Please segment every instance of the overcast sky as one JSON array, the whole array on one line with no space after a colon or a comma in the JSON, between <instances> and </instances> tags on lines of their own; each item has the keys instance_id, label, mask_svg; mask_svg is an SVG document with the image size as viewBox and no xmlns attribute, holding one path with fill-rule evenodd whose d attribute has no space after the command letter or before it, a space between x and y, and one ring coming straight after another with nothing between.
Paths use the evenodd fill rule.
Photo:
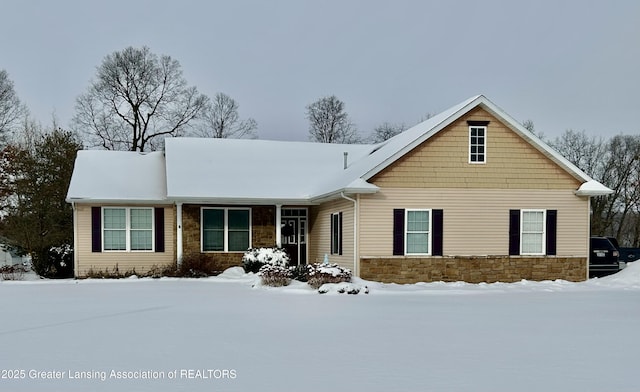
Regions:
<instances>
[{"instance_id":1,"label":"overcast sky","mask_svg":"<svg viewBox=\"0 0 640 392\"><path fill-rule=\"evenodd\" d=\"M5 69L35 119L48 126L54 113L63 127L69 126L77 96L85 91L105 55L130 47L148 46L155 54L167 54L179 61L187 82L209 96L221 91L239 101L241 117L256 118L260 139L308 140L305 106L323 96L334 95L345 102L346 110L363 135L369 134L374 127L384 122L415 124L428 113L435 114L474 95L483 94L519 121L532 119L537 130L552 138L569 128L603 136L640 133L640 0L432 1L349 1L291 1L103 0L0 0L0 69Z\"/></svg>"}]
</instances>

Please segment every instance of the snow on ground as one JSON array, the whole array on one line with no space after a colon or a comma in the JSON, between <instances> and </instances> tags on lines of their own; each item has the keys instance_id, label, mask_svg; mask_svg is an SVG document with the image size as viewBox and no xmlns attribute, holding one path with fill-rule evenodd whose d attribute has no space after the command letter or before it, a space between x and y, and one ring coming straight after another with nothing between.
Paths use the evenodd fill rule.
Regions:
<instances>
[{"instance_id":1,"label":"snow on ground","mask_svg":"<svg viewBox=\"0 0 640 392\"><path fill-rule=\"evenodd\" d=\"M640 348L640 264L631 266L614 276L577 283L561 281L482 284L448 283L397 285L354 280L352 286L369 288L369 294L339 294L337 289L321 295L299 281L281 289L256 285L256 276L232 268L218 277L205 279L161 279L0 281L0 391L64 390L69 391L342 391L638 391L640 384L637 371Z\"/></svg>"}]
</instances>

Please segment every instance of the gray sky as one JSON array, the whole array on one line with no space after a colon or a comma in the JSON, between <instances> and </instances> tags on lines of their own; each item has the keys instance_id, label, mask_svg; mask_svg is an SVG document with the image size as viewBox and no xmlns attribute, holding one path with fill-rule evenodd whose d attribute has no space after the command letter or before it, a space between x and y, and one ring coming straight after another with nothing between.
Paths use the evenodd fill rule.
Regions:
<instances>
[{"instance_id":1,"label":"gray sky","mask_svg":"<svg viewBox=\"0 0 640 392\"><path fill-rule=\"evenodd\" d=\"M636 134L640 133L640 0L434 1L349 1L278 1L118 0L102 1L0 0L0 69L6 69L20 98L27 104L36 119L49 126L53 112L63 127L68 127L77 96L85 91L98 66L106 55L129 46L148 46L153 53L170 55L181 63L186 80L207 95L224 92L239 101L241 118L255 117L260 139L308 140L305 106L323 96L334 94L345 102L347 112L364 136L384 121L412 125L429 113L435 114L474 95L483 94L518 120L533 119L536 129L553 138L569 128L595 135Z\"/></svg>"}]
</instances>

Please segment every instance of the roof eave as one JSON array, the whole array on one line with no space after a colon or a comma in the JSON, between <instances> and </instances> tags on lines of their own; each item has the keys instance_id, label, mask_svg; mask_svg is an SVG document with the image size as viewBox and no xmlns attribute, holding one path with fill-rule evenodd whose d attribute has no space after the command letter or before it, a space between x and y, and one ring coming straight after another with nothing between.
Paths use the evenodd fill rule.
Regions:
<instances>
[{"instance_id":1,"label":"roof eave","mask_svg":"<svg viewBox=\"0 0 640 392\"><path fill-rule=\"evenodd\" d=\"M342 194L348 195L363 194L373 194L379 192L380 188L372 184L368 187L347 187L316 196L310 199L314 204L318 204L327 201L340 198Z\"/></svg>"},{"instance_id":2,"label":"roof eave","mask_svg":"<svg viewBox=\"0 0 640 392\"><path fill-rule=\"evenodd\" d=\"M130 205L147 205L151 204L158 205L171 205L174 203L170 200L164 199L119 199L97 198L68 197L67 197L65 200L67 203L74 204L107 204Z\"/></svg>"},{"instance_id":3,"label":"roof eave","mask_svg":"<svg viewBox=\"0 0 640 392\"><path fill-rule=\"evenodd\" d=\"M174 203L199 204L235 205L310 205L317 204L306 198L260 198L238 197L187 197L176 196L168 198Z\"/></svg>"}]
</instances>

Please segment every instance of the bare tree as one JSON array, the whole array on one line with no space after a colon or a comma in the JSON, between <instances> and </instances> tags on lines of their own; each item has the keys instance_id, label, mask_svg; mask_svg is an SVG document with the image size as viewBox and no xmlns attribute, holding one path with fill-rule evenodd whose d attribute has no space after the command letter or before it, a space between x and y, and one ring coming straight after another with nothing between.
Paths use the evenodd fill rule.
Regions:
<instances>
[{"instance_id":1,"label":"bare tree","mask_svg":"<svg viewBox=\"0 0 640 392\"><path fill-rule=\"evenodd\" d=\"M8 73L4 70L0 70L0 143L4 142L11 131L13 131L14 127L19 124L22 118L26 116L28 112L26 107L19 99L14 89L14 84L9 78Z\"/></svg>"},{"instance_id":2,"label":"bare tree","mask_svg":"<svg viewBox=\"0 0 640 392\"><path fill-rule=\"evenodd\" d=\"M309 136L310 140L323 143L357 143L361 141L356 127L350 120L348 115L344 110L344 103L334 95L328 97L324 97L307 106L307 117L309 121Z\"/></svg>"},{"instance_id":3,"label":"bare tree","mask_svg":"<svg viewBox=\"0 0 640 392\"><path fill-rule=\"evenodd\" d=\"M207 97L199 93L195 87L189 87L183 76L179 62L166 55L158 56L145 47L140 49L129 47L124 50L107 55L98 68L95 80L91 81L87 92L79 97L76 104L76 113L73 120L75 126L89 134L90 144L108 149L139 151L152 150L162 147L163 137L173 137L182 135L190 121L197 117L207 102Z\"/></svg>"},{"instance_id":4,"label":"bare tree","mask_svg":"<svg viewBox=\"0 0 640 392\"><path fill-rule=\"evenodd\" d=\"M579 132L569 129L560 136L555 138L549 145L570 161L592 177L602 181L604 174L604 168L603 164L604 160L606 143L601 138L589 137L585 131Z\"/></svg>"},{"instance_id":5,"label":"bare tree","mask_svg":"<svg viewBox=\"0 0 640 392\"><path fill-rule=\"evenodd\" d=\"M372 143L379 143L387 140L395 136L404 131L406 127L404 123L398 124L393 124L386 122L376 127L373 132L371 139Z\"/></svg>"},{"instance_id":6,"label":"bare tree","mask_svg":"<svg viewBox=\"0 0 640 392\"><path fill-rule=\"evenodd\" d=\"M588 137L586 133L567 130L550 145L558 152L592 177L613 190L611 195L595 197L591 202L592 215L591 224L591 230L594 235L602 235L615 236L621 244L640 246L640 136L618 135L605 142L602 138Z\"/></svg>"},{"instance_id":7,"label":"bare tree","mask_svg":"<svg viewBox=\"0 0 640 392\"><path fill-rule=\"evenodd\" d=\"M624 242L636 241L627 237L627 227L637 224L637 215L635 218L636 222L631 222L634 213L640 203L640 191L638 187L640 176L640 136L618 135L609 140L607 147L607 153L605 157L605 172L604 183L615 192L604 199L607 201L603 214L607 229L606 233L614 236Z\"/></svg>"},{"instance_id":8,"label":"bare tree","mask_svg":"<svg viewBox=\"0 0 640 392\"><path fill-rule=\"evenodd\" d=\"M256 138L257 122L253 119L241 120L238 111L239 105L233 98L223 93L217 93L215 96L203 110L202 117L203 123L196 132L197 136L215 138Z\"/></svg>"}]
</instances>

